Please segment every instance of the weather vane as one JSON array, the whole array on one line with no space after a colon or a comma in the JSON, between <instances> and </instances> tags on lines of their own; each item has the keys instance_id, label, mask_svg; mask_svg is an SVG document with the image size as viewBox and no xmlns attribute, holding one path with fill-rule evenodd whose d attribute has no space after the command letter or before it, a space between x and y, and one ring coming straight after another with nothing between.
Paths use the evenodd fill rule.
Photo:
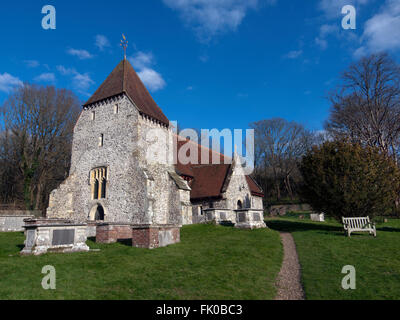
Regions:
<instances>
[{"instance_id":1,"label":"weather vane","mask_svg":"<svg viewBox=\"0 0 400 320\"><path fill-rule=\"evenodd\" d=\"M124 51L124 60L126 60L126 50L128 46L128 42L124 34L122 34L123 40L121 40L121 47L123 47Z\"/></svg>"}]
</instances>

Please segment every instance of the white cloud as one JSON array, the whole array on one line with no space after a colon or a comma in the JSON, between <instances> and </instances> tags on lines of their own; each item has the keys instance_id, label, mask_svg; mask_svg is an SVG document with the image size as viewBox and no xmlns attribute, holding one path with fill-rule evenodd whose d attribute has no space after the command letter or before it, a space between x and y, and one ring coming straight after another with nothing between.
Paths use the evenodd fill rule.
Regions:
<instances>
[{"instance_id":1,"label":"white cloud","mask_svg":"<svg viewBox=\"0 0 400 320\"><path fill-rule=\"evenodd\" d=\"M73 68L67 68L61 65L60 64L57 68L57 69L62 75L67 76L71 76L73 86L76 89L80 92L86 94L86 91L94 82L91 78L88 73L84 73L84 74L78 72Z\"/></svg>"},{"instance_id":2,"label":"white cloud","mask_svg":"<svg viewBox=\"0 0 400 320\"><path fill-rule=\"evenodd\" d=\"M23 85L23 82L18 78L11 75L7 73L2 73L4 74L0 74L0 91L8 93L16 86L19 86Z\"/></svg>"},{"instance_id":3,"label":"white cloud","mask_svg":"<svg viewBox=\"0 0 400 320\"><path fill-rule=\"evenodd\" d=\"M55 82L56 79L54 73L42 73L42 74L34 78L34 81L39 82Z\"/></svg>"},{"instance_id":4,"label":"white cloud","mask_svg":"<svg viewBox=\"0 0 400 320\"><path fill-rule=\"evenodd\" d=\"M323 38L324 38L329 35L333 33L335 33L339 31L339 29L337 25L335 25L325 24L321 26L320 31L320 37Z\"/></svg>"},{"instance_id":5,"label":"white cloud","mask_svg":"<svg viewBox=\"0 0 400 320\"><path fill-rule=\"evenodd\" d=\"M378 14L375 15L365 23L363 34L361 38L362 44L355 52L355 56L358 57L370 53L384 51L392 51L400 49L400 1L396 0L387 0Z\"/></svg>"},{"instance_id":6,"label":"white cloud","mask_svg":"<svg viewBox=\"0 0 400 320\"><path fill-rule=\"evenodd\" d=\"M318 37L315 39L315 43L323 50L326 50L328 46L328 41L324 39L322 39Z\"/></svg>"},{"instance_id":7,"label":"white cloud","mask_svg":"<svg viewBox=\"0 0 400 320\"><path fill-rule=\"evenodd\" d=\"M82 60L89 59L93 58L93 55L87 51L86 50L82 50L70 48L70 49L67 50L67 53L73 56L75 56Z\"/></svg>"},{"instance_id":8,"label":"white cloud","mask_svg":"<svg viewBox=\"0 0 400 320\"><path fill-rule=\"evenodd\" d=\"M134 67L138 71L138 75L141 79L147 88L151 91L157 91L162 89L167 85L161 74L154 70L152 67L155 63L154 59L154 55L150 52L146 53L139 50L133 57L128 58Z\"/></svg>"},{"instance_id":9,"label":"white cloud","mask_svg":"<svg viewBox=\"0 0 400 320\"><path fill-rule=\"evenodd\" d=\"M325 24L321 26L319 32L319 36L315 38L315 43L323 50L327 49L328 45L328 41L325 39L331 34L339 34L340 30L338 26L333 24Z\"/></svg>"},{"instance_id":10,"label":"white cloud","mask_svg":"<svg viewBox=\"0 0 400 320\"><path fill-rule=\"evenodd\" d=\"M291 51L284 56L285 58L290 59L295 59L299 57L301 54L302 56L303 51L301 50L296 51L295 49L295 51Z\"/></svg>"},{"instance_id":11,"label":"white cloud","mask_svg":"<svg viewBox=\"0 0 400 320\"><path fill-rule=\"evenodd\" d=\"M242 22L249 10L253 10L257 9L260 0L163 0L164 4L174 10L178 11L183 21L194 29L201 41L208 41L216 35L231 31L235 31ZM267 4L275 4L276 0L268 0Z\"/></svg>"},{"instance_id":12,"label":"white cloud","mask_svg":"<svg viewBox=\"0 0 400 320\"><path fill-rule=\"evenodd\" d=\"M202 55L199 57L199 58L201 62L205 63L209 61L209 56L206 54Z\"/></svg>"},{"instance_id":13,"label":"white cloud","mask_svg":"<svg viewBox=\"0 0 400 320\"><path fill-rule=\"evenodd\" d=\"M82 92L87 90L94 82L90 77L88 73L83 74L77 73L76 73L73 78L73 84L75 87L76 88Z\"/></svg>"},{"instance_id":14,"label":"white cloud","mask_svg":"<svg viewBox=\"0 0 400 320\"><path fill-rule=\"evenodd\" d=\"M141 51L138 51L134 56L129 59L133 66L138 70L146 68L154 64L154 57L152 53L150 52L146 53Z\"/></svg>"},{"instance_id":15,"label":"white cloud","mask_svg":"<svg viewBox=\"0 0 400 320\"><path fill-rule=\"evenodd\" d=\"M95 45L98 47L100 51L104 51L105 48L110 47L110 43L107 37L103 35L96 35L95 40Z\"/></svg>"},{"instance_id":16,"label":"white cloud","mask_svg":"<svg viewBox=\"0 0 400 320\"><path fill-rule=\"evenodd\" d=\"M156 91L160 90L164 88L166 84L164 80L160 74L154 70L152 69L146 68L139 72L138 71L138 75L141 79L147 88L151 91Z\"/></svg>"},{"instance_id":17,"label":"white cloud","mask_svg":"<svg viewBox=\"0 0 400 320\"><path fill-rule=\"evenodd\" d=\"M41 64L37 61L35 60L25 60L24 63L25 63L27 67L31 68L35 68L39 66Z\"/></svg>"},{"instance_id":18,"label":"white cloud","mask_svg":"<svg viewBox=\"0 0 400 320\"><path fill-rule=\"evenodd\" d=\"M73 73L73 69L65 68L64 66L60 65L58 67L57 65L57 70L63 75L69 75Z\"/></svg>"}]
</instances>

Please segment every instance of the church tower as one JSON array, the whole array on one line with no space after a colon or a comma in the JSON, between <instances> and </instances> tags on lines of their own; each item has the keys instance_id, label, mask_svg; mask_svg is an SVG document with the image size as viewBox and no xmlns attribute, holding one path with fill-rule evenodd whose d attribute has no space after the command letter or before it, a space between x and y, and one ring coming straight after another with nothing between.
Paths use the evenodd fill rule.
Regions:
<instances>
[{"instance_id":1,"label":"church tower","mask_svg":"<svg viewBox=\"0 0 400 320\"><path fill-rule=\"evenodd\" d=\"M168 119L153 99L128 60L124 59L116 67L88 101L84 105L74 130L70 174L66 181L56 190L51 193L49 207L47 211L48 218L65 218L80 222L91 221L97 225L97 237L107 239L103 242L111 242L110 237L119 238L119 232L125 235L133 230L133 244L140 247L155 247L179 242L179 232L182 222L182 207L185 202L190 202L190 189L186 182L176 174L173 162L173 135ZM114 232L114 237L105 235Z\"/></svg>"}]
</instances>

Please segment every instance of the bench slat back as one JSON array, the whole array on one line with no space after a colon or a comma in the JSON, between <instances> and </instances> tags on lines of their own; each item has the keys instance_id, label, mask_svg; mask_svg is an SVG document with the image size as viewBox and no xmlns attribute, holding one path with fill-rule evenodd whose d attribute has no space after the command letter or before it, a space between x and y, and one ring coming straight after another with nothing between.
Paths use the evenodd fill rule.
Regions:
<instances>
[{"instance_id":1,"label":"bench slat back","mask_svg":"<svg viewBox=\"0 0 400 320\"><path fill-rule=\"evenodd\" d=\"M347 224L351 229L361 229L365 226L370 223L369 217L343 217L343 223Z\"/></svg>"}]
</instances>

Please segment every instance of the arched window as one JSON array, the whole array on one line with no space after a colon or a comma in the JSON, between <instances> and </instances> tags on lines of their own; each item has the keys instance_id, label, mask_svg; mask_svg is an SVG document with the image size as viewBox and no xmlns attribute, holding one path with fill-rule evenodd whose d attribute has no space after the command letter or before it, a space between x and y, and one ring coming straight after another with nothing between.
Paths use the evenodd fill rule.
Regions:
<instances>
[{"instance_id":1,"label":"arched window","mask_svg":"<svg viewBox=\"0 0 400 320\"><path fill-rule=\"evenodd\" d=\"M94 183L93 199L97 200L98 199L99 191L99 181L96 179Z\"/></svg>"},{"instance_id":2,"label":"arched window","mask_svg":"<svg viewBox=\"0 0 400 320\"><path fill-rule=\"evenodd\" d=\"M245 200L245 208L251 208L252 204L251 203L251 199L249 195L250 194L247 194Z\"/></svg>"},{"instance_id":3,"label":"arched window","mask_svg":"<svg viewBox=\"0 0 400 320\"><path fill-rule=\"evenodd\" d=\"M92 170L90 174L90 183L92 187L92 200L103 199L105 199L107 194L107 168L103 167L101 168L97 168Z\"/></svg>"},{"instance_id":4,"label":"arched window","mask_svg":"<svg viewBox=\"0 0 400 320\"><path fill-rule=\"evenodd\" d=\"M243 209L243 205L241 200L240 199L237 203L237 209L239 210Z\"/></svg>"},{"instance_id":5,"label":"arched window","mask_svg":"<svg viewBox=\"0 0 400 320\"><path fill-rule=\"evenodd\" d=\"M106 197L106 193L107 181L104 177L101 184L101 198L105 199Z\"/></svg>"}]
</instances>

